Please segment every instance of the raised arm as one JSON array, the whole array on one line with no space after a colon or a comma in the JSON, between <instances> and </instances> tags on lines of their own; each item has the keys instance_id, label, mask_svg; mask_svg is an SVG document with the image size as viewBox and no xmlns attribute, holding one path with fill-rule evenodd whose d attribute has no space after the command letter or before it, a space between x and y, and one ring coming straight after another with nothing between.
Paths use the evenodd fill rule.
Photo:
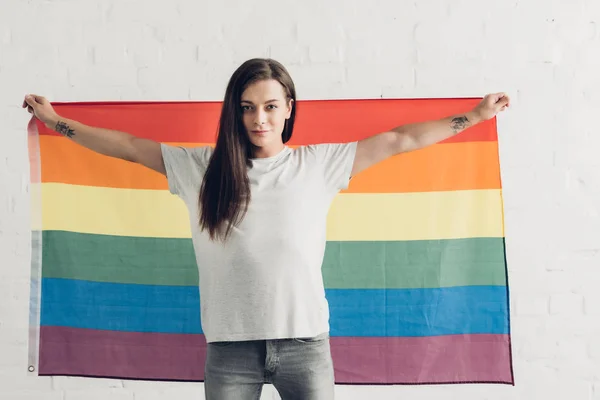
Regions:
<instances>
[{"instance_id":1,"label":"raised arm","mask_svg":"<svg viewBox=\"0 0 600 400\"><path fill-rule=\"evenodd\" d=\"M498 113L509 107L510 100L507 94L503 93L487 94L478 105L470 112L454 115L438 120L402 125L391 130L374 135L358 142L355 158L351 175L355 176L362 171L392 156L402 153L415 150L429 146L455 135L479 123L492 118Z\"/></svg>"},{"instance_id":2,"label":"raised arm","mask_svg":"<svg viewBox=\"0 0 600 400\"><path fill-rule=\"evenodd\" d=\"M25 97L23 108L27 108L29 112L35 115L48 128L57 132L79 144L91 150L104 155L141 164L166 176L160 143L147 139L139 138L124 132L89 126L79 122L61 117L57 114L48 100L41 96L30 95Z\"/></svg>"}]
</instances>

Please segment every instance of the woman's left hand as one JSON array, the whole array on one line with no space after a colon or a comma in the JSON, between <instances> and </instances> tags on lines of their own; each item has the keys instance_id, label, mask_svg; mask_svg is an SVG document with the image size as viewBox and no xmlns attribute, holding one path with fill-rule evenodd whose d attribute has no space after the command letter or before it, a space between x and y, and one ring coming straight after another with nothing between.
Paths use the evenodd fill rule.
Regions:
<instances>
[{"instance_id":1,"label":"woman's left hand","mask_svg":"<svg viewBox=\"0 0 600 400\"><path fill-rule=\"evenodd\" d=\"M510 100L509 96L505 93L501 92L502 93L487 94L478 105L474 108L473 112L477 115L480 120L483 121L490 119L497 115L499 112L503 111L510 106Z\"/></svg>"}]
</instances>

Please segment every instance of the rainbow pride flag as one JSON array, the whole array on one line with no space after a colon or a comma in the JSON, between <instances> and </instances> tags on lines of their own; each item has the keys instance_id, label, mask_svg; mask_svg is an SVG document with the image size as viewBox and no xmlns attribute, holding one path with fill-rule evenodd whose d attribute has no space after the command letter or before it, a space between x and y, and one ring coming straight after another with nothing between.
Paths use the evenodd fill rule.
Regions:
<instances>
[{"instance_id":1,"label":"rainbow pride flag","mask_svg":"<svg viewBox=\"0 0 600 400\"><path fill-rule=\"evenodd\" d=\"M336 197L328 214L327 243L323 274L330 309L331 345L337 384L513 383L502 196L495 118L435 146L391 158L361 173ZM34 374L192 381L203 381L206 344L201 327L198 278L186 208L182 201L168 192L166 177L138 165L96 154L45 128L35 119L28 124L32 178L32 274L29 370ZM438 118L470 110L480 99L380 100L299 101L296 128L290 146L358 140L402 124ZM58 114L90 125L122 131L161 142L190 146L215 143L221 103L121 103L54 103Z\"/></svg>"}]
</instances>

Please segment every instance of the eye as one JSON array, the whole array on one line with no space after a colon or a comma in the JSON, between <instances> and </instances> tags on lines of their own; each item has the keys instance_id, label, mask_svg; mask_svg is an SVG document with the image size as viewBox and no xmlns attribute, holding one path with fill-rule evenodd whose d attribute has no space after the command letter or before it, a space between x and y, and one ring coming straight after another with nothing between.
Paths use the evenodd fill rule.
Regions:
<instances>
[{"instance_id":1,"label":"eye","mask_svg":"<svg viewBox=\"0 0 600 400\"><path fill-rule=\"evenodd\" d=\"M271 109L275 109L278 107L272 104L271 104L267 106L267 108L272 107Z\"/></svg>"},{"instance_id":2,"label":"eye","mask_svg":"<svg viewBox=\"0 0 600 400\"><path fill-rule=\"evenodd\" d=\"M241 107L242 111L249 111L251 107L246 105L242 105Z\"/></svg>"}]
</instances>

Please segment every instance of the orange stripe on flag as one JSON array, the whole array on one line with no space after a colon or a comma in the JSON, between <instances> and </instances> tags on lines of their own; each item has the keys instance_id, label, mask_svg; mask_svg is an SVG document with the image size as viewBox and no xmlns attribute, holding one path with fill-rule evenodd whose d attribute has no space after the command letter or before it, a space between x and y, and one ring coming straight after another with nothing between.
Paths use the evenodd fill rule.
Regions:
<instances>
[{"instance_id":1,"label":"orange stripe on flag","mask_svg":"<svg viewBox=\"0 0 600 400\"><path fill-rule=\"evenodd\" d=\"M501 187L498 159L498 142L465 142L434 145L427 148L393 157L382 162L361 173L353 179L347 192L354 193L392 193L484 189L496 189ZM101 155L83 147L65 138L52 136L40 136L40 145L44 166L42 170L42 182L51 182L102 187L167 190L167 182L165 177L140 165L133 163ZM195 146L187 142L184 146ZM169 143L176 146L182 143Z\"/></svg>"},{"instance_id":2,"label":"orange stripe on flag","mask_svg":"<svg viewBox=\"0 0 600 400\"><path fill-rule=\"evenodd\" d=\"M500 172L498 161L498 142L466 142L434 145L420 150L395 156L373 166L353 178L347 192L375 193L392 193L492 189L501 189Z\"/></svg>"}]
</instances>

